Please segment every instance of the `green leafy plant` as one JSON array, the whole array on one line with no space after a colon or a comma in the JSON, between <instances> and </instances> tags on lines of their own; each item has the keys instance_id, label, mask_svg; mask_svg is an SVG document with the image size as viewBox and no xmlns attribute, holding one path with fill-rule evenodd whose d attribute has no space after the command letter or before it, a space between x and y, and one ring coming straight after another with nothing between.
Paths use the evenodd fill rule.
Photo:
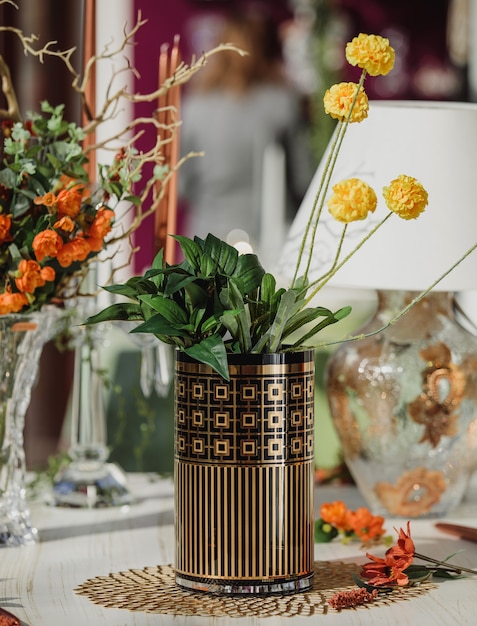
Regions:
<instances>
[{"instance_id":1,"label":"green leafy plant","mask_svg":"<svg viewBox=\"0 0 477 626\"><path fill-rule=\"evenodd\" d=\"M172 266L164 262L162 249L157 255L151 267L143 276L130 278L125 284L104 287L111 293L125 297L130 301L115 303L85 322L91 324L109 320L135 320L140 322L132 332L153 334L163 342L177 346L192 357L211 366L224 378L229 379L227 353L265 353L296 350L305 346L308 339L327 326L342 320L352 309L346 306L334 313L323 307L303 307L306 290L300 283L288 289L277 287L275 278L264 270L255 254L239 254L237 249L210 234L205 239L176 236L185 260Z\"/></svg>"}]
</instances>

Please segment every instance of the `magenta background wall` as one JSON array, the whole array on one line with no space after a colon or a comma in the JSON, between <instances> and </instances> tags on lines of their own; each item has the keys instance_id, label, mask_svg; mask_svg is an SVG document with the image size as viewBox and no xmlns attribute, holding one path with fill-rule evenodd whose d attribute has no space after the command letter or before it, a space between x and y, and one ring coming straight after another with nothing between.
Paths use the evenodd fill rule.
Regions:
<instances>
[{"instance_id":1,"label":"magenta background wall","mask_svg":"<svg viewBox=\"0 0 477 626\"><path fill-rule=\"evenodd\" d=\"M139 43L135 51L135 65L140 74L135 86L136 91L145 93L155 90L158 85L158 63L162 44L172 45L176 34L180 35L180 47L182 58L187 62L191 60L194 36L199 30L195 27L196 20L219 15L230 2L221 2L190 0L134 0L135 12L141 10L143 18L148 20L147 24L141 29L138 39ZM151 216L136 233L135 242L140 248L134 258L134 273L141 273L145 267L149 266L154 256L153 243L154 222ZM148 115L152 113L154 105L149 104L136 105L135 116ZM206 47L199 48L199 52L207 48L207 42L203 42ZM177 218L180 226L180 206Z\"/></svg>"},{"instance_id":2,"label":"magenta background wall","mask_svg":"<svg viewBox=\"0 0 477 626\"><path fill-rule=\"evenodd\" d=\"M158 85L158 63L161 46L166 43L172 46L175 34L179 34L181 54L184 61L189 62L193 52L198 55L212 46L213 24L208 18L220 17L228 8L236 8L240 6L259 5L272 13L279 21L290 15L287 0L135 0L134 5L136 15L140 9L143 19L149 20L140 31L135 52L135 65L141 76L136 81L135 90L142 93L153 91ZM136 233L135 244L141 247L134 257L134 273L140 273L151 263L153 256L153 219L151 218ZM143 104L136 107L136 116L152 114L153 104ZM178 213L180 226L180 206Z\"/></svg>"}]
</instances>

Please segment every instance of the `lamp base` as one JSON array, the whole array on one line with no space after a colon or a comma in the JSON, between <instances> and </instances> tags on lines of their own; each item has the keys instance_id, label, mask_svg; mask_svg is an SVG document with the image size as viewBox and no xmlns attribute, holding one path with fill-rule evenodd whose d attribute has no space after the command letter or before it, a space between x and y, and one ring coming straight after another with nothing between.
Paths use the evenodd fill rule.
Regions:
<instances>
[{"instance_id":1,"label":"lamp base","mask_svg":"<svg viewBox=\"0 0 477 626\"><path fill-rule=\"evenodd\" d=\"M459 503L466 490L472 469L472 448L469 433L477 419L477 338L466 331L455 321L452 294L435 292L425 297L399 321L381 333L340 347L329 360L327 374L327 391L332 417L340 439L345 461L358 487L375 514L407 518L444 516ZM378 329L387 323L417 295L410 292L379 291L377 315L359 332L368 333Z\"/></svg>"}]
</instances>

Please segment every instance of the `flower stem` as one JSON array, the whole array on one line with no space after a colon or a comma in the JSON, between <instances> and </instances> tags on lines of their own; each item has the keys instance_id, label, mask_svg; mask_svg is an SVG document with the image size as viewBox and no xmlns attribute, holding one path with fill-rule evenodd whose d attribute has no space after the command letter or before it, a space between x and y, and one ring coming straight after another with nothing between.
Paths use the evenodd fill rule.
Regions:
<instances>
[{"instance_id":1,"label":"flower stem","mask_svg":"<svg viewBox=\"0 0 477 626\"><path fill-rule=\"evenodd\" d=\"M371 231L365 235L362 239L347 255L341 262L335 263L328 273L326 274L324 279L319 279L309 284L308 288L313 288L311 292L306 298L305 303L308 304L314 297L328 282L349 260L374 234L394 213L390 211L379 223L375 225Z\"/></svg>"},{"instance_id":2,"label":"flower stem","mask_svg":"<svg viewBox=\"0 0 477 626\"><path fill-rule=\"evenodd\" d=\"M422 300L426 296L449 274L463 261L473 252L477 249L477 243L475 243L449 268L434 281L429 287L422 291L404 308L394 316L391 320L381 327L375 330L365 334L364 333L332 341L322 343L314 346L314 349L325 348L334 345L356 341L379 334L399 321L411 308ZM323 285L319 285L312 294L313 296ZM336 272L340 268L343 262L336 268ZM354 254L354 249L350 255Z\"/></svg>"},{"instance_id":3,"label":"flower stem","mask_svg":"<svg viewBox=\"0 0 477 626\"><path fill-rule=\"evenodd\" d=\"M437 565L443 569L456 572L458 574L465 572L473 575L477 575L477 571L467 568L460 566L450 564L444 561L440 561L424 555L414 552L414 557Z\"/></svg>"},{"instance_id":4,"label":"flower stem","mask_svg":"<svg viewBox=\"0 0 477 626\"><path fill-rule=\"evenodd\" d=\"M311 228L311 239L308 250L308 256L304 273L304 279L307 280L313 254L318 226L331 179L344 137L351 119L355 104L367 74L366 70L363 70L346 120L340 122L334 135L333 141L321 179L311 212L305 229L305 233L302 240L295 268L295 272L292 282L293 287L297 279L299 270L305 247L307 243L308 235Z\"/></svg>"}]
</instances>

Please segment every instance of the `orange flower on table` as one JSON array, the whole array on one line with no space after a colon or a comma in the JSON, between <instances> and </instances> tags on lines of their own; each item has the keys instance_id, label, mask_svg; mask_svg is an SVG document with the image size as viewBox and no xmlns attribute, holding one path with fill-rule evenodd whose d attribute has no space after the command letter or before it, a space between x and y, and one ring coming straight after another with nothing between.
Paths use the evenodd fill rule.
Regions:
<instances>
[{"instance_id":1,"label":"orange flower on table","mask_svg":"<svg viewBox=\"0 0 477 626\"><path fill-rule=\"evenodd\" d=\"M369 585L378 586L387 586L391 585L406 586L409 582L408 576L404 570L410 565L409 561L403 558L397 558L387 552L384 558L376 557L368 553L365 555L373 562L364 564L361 571L361 575L366 578Z\"/></svg>"},{"instance_id":2,"label":"orange flower on table","mask_svg":"<svg viewBox=\"0 0 477 626\"><path fill-rule=\"evenodd\" d=\"M42 268L37 261L22 259L18 268L18 275L15 279L15 283L17 288L20 292L32 294L37 288L42 287L48 282L55 280L55 272L53 268L49 267Z\"/></svg>"},{"instance_id":3,"label":"orange flower on table","mask_svg":"<svg viewBox=\"0 0 477 626\"><path fill-rule=\"evenodd\" d=\"M106 235L111 231L113 218L115 214L113 210L105 208L98 209L98 211L88 233L88 242L92 251L98 252L102 249Z\"/></svg>"},{"instance_id":4,"label":"orange flower on table","mask_svg":"<svg viewBox=\"0 0 477 626\"><path fill-rule=\"evenodd\" d=\"M6 314L19 312L23 307L28 305L28 300L24 293L12 293L10 289L7 289L4 293L0 294L0 315L6 315Z\"/></svg>"},{"instance_id":5,"label":"orange flower on table","mask_svg":"<svg viewBox=\"0 0 477 626\"><path fill-rule=\"evenodd\" d=\"M389 548L386 552L384 558L376 557L368 553L365 555L373 562L364 564L361 571L361 575L366 578L369 585L380 586L394 585L403 586L407 585L409 581L408 575L404 571L412 564L415 554L415 547L410 535L410 524L408 520L407 525L407 533L401 527L399 534L397 545Z\"/></svg>"},{"instance_id":6,"label":"orange flower on table","mask_svg":"<svg viewBox=\"0 0 477 626\"><path fill-rule=\"evenodd\" d=\"M11 225L11 215L0 214L0 244L3 243L12 241L12 236L10 231Z\"/></svg>"},{"instance_id":7,"label":"orange flower on table","mask_svg":"<svg viewBox=\"0 0 477 626\"><path fill-rule=\"evenodd\" d=\"M344 531L349 530L348 515L348 510L344 502L338 500L330 503L321 504L320 512L320 516L322 520L340 530Z\"/></svg>"},{"instance_id":8,"label":"orange flower on table","mask_svg":"<svg viewBox=\"0 0 477 626\"><path fill-rule=\"evenodd\" d=\"M82 237L76 237L69 242L65 243L58 253L57 258L58 261L61 266L66 268L76 261L81 261L85 260L91 251L88 241Z\"/></svg>"},{"instance_id":9,"label":"orange flower on table","mask_svg":"<svg viewBox=\"0 0 477 626\"><path fill-rule=\"evenodd\" d=\"M354 511L348 511L347 518L348 526L359 539L365 544L379 540L384 536L385 530L383 526L384 522L384 517L373 515L367 507L361 507Z\"/></svg>"},{"instance_id":10,"label":"orange flower on table","mask_svg":"<svg viewBox=\"0 0 477 626\"><path fill-rule=\"evenodd\" d=\"M36 257L37 261L41 262L46 257L56 257L63 246L63 240L59 234L55 231L50 229L42 231L35 236L32 243L32 247Z\"/></svg>"},{"instance_id":11,"label":"orange flower on table","mask_svg":"<svg viewBox=\"0 0 477 626\"><path fill-rule=\"evenodd\" d=\"M410 528L410 523L408 520L407 525L407 532L400 528L398 532L398 536L397 545L389 548L387 552L398 558L412 559L409 561L411 562L415 554L415 546L413 541L411 537Z\"/></svg>"}]
</instances>

